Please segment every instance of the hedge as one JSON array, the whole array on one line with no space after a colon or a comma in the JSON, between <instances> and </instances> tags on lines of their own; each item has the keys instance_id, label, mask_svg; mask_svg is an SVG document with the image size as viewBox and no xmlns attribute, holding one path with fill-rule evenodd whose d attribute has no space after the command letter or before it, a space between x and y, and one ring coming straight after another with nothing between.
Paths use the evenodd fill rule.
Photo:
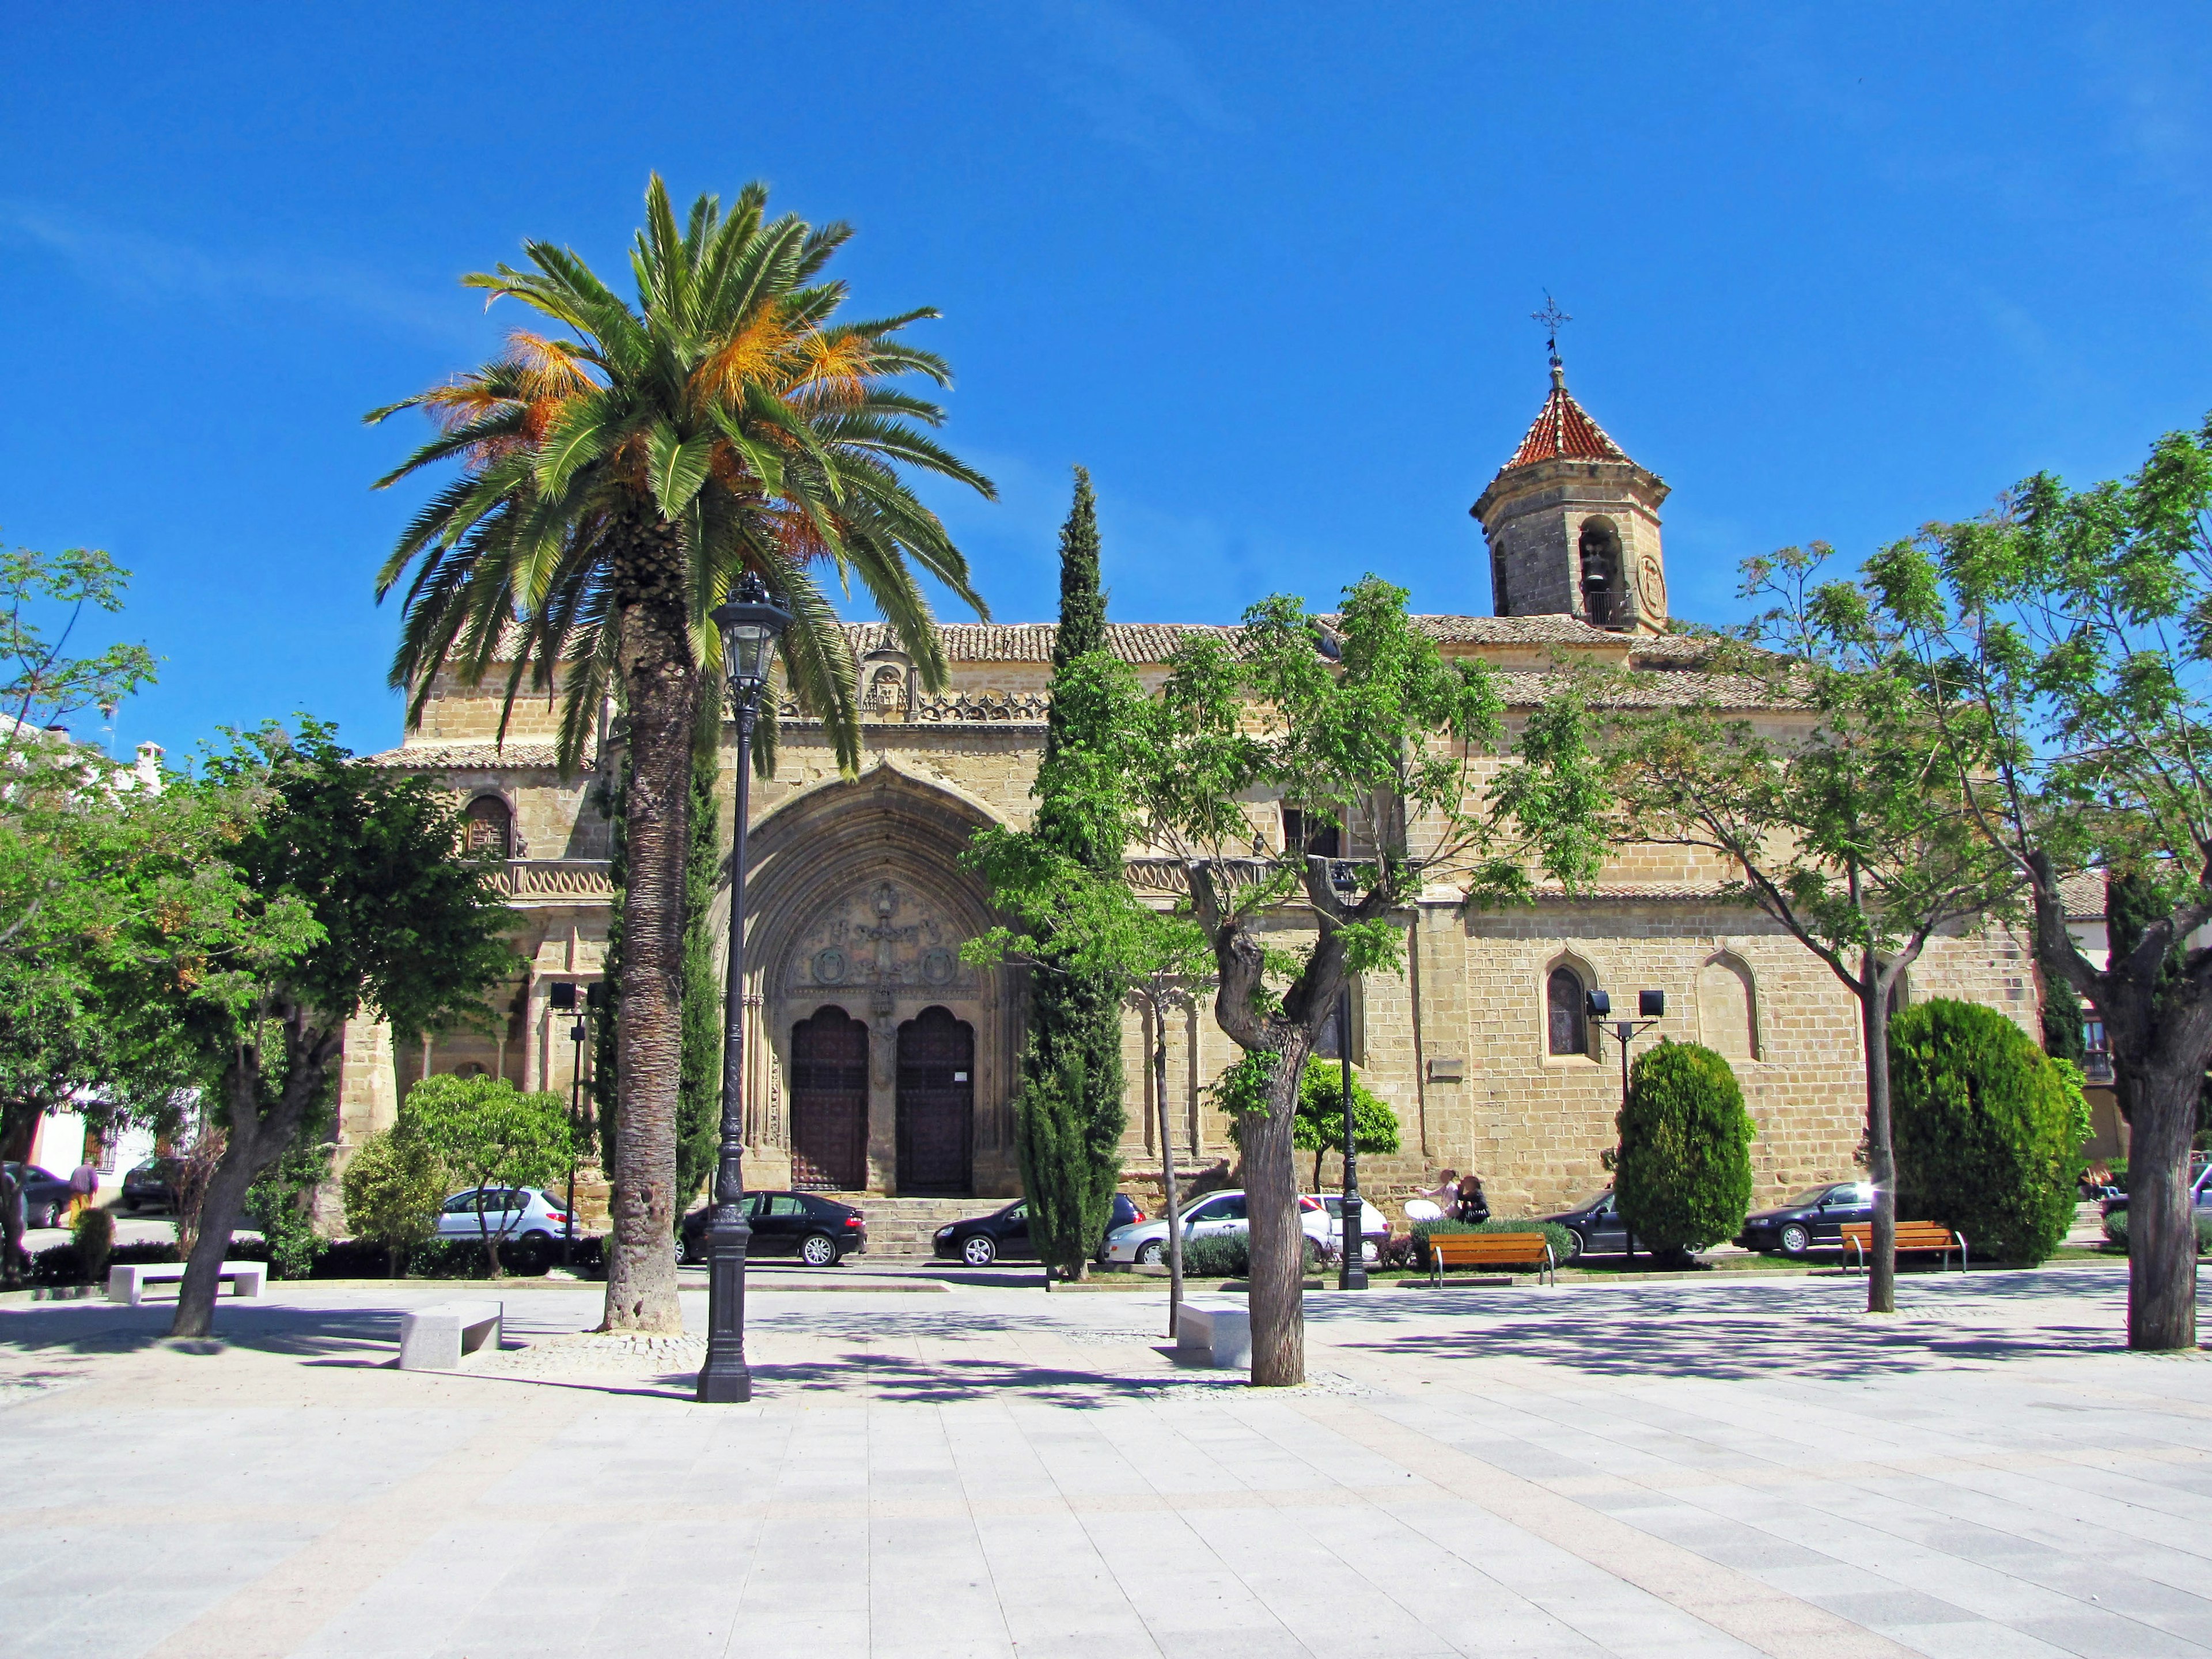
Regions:
<instances>
[{"instance_id":1,"label":"hedge","mask_svg":"<svg viewBox=\"0 0 2212 1659\"><path fill-rule=\"evenodd\" d=\"M2125 1249L2129 1245L2128 1211L2123 1208L2103 1218L2102 1231L2106 1240ZM2199 1210L2195 1216L2197 1250L2200 1255L2212 1252L2212 1218Z\"/></svg>"},{"instance_id":2,"label":"hedge","mask_svg":"<svg viewBox=\"0 0 2212 1659\"><path fill-rule=\"evenodd\" d=\"M2073 1092L2058 1067L2019 1026L1995 1008L1937 998L1901 1011L1891 1024L1889 1041L1899 1218L1936 1221L1965 1235L1976 1255L2033 1265L2048 1259L2063 1243L2074 1218L2081 1158Z\"/></svg>"},{"instance_id":3,"label":"hedge","mask_svg":"<svg viewBox=\"0 0 2212 1659\"><path fill-rule=\"evenodd\" d=\"M1184 1273L1193 1277L1242 1277L1249 1273L1249 1235L1242 1233L1200 1236L1185 1241L1182 1249ZM1320 1250L1310 1235L1304 1240L1304 1267L1310 1272L1319 1266Z\"/></svg>"},{"instance_id":4,"label":"hedge","mask_svg":"<svg viewBox=\"0 0 2212 1659\"><path fill-rule=\"evenodd\" d=\"M403 1277L467 1279L487 1278L481 1243L477 1239L432 1237L410 1247L403 1263ZM384 1245L363 1240L323 1241L315 1252L307 1279L380 1279L388 1277L388 1254ZM77 1285L85 1279L76 1246L64 1243L39 1252L33 1260L31 1282L40 1285ZM510 1275L541 1277L559 1262L559 1242L542 1252L525 1249L511 1239L499 1246L501 1263ZM117 1246L108 1257L109 1266L174 1262L179 1258L173 1243L147 1242ZM595 1236L575 1240L574 1270L590 1278L602 1271L601 1241ZM226 1256L229 1261L269 1261L270 1247L264 1239L234 1239Z\"/></svg>"},{"instance_id":5,"label":"hedge","mask_svg":"<svg viewBox=\"0 0 2212 1659\"><path fill-rule=\"evenodd\" d=\"M1726 1058L1705 1046L1664 1040L1634 1060L1626 1102L1615 1117L1620 1146L1614 1174L1617 1206L1626 1224L1654 1254L1705 1249L1741 1233L1753 1189L1749 1147L1755 1133L1738 1083Z\"/></svg>"},{"instance_id":6,"label":"hedge","mask_svg":"<svg viewBox=\"0 0 2212 1659\"><path fill-rule=\"evenodd\" d=\"M1415 1222L1411 1228L1413 1265L1425 1271L1430 1266L1427 1240L1431 1234L1524 1233L1539 1231L1546 1237L1556 1263L1563 1264L1571 1260L1577 1246L1572 1231L1559 1224L1528 1219L1496 1219L1474 1224L1447 1218ZM1534 1267L1516 1267L1510 1271L1536 1271Z\"/></svg>"}]
</instances>

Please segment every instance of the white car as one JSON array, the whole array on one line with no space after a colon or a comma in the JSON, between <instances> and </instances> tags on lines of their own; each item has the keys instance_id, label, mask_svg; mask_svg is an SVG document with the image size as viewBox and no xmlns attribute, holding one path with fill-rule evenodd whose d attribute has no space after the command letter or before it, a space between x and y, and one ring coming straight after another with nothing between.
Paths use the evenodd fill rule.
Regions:
<instances>
[{"instance_id":1,"label":"white car","mask_svg":"<svg viewBox=\"0 0 2212 1659\"><path fill-rule=\"evenodd\" d=\"M1246 1233L1249 1231L1246 1196L1242 1190L1218 1192L1194 1200L1182 1216L1185 1238ZM1165 1261L1168 1228L1164 1216L1118 1229L1109 1234L1098 1260L1107 1263L1154 1264ZM1332 1249L1334 1224L1317 1199L1300 1197L1302 1230L1324 1254Z\"/></svg>"},{"instance_id":2,"label":"white car","mask_svg":"<svg viewBox=\"0 0 2212 1659\"><path fill-rule=\"evenodd\" d=\"M1363 1196L1360 1200L1361 1210L1360 1226L1364 1261L1370 1266L1379 1262L1391 1229L1385 1215ZM1315 1201L1321 1201L1329 1219L1327 1248L1333 1255L1339 1251L1340 1238L1339 1224L1342 1210L1342 1194L1319 1194Z\"/></svg>"},{"instance_id":3,"label":"white car","mask_svg":"<svg viewBox=\"0 0 2212 1659\"><path fill-rule=\"evenodd\" d=\"M495 1241L514 1238L538 1249L549 1247L566 1233L569 1218L560 1200L550 1193L525 1188L489 1188L463 1191L448 1197L441 1206L435 1226L436 1237L480 1242L486 1232Z\"/></svg>"}]
</instances>

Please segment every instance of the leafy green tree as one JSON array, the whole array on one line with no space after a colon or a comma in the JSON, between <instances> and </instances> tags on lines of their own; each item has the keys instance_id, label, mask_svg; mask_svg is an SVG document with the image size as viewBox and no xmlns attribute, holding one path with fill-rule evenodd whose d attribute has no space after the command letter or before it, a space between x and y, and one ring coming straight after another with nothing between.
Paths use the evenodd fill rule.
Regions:
<instances>
[{"instance_id":1,"label":"leafy green tree","mask_svg":"<svg viewBox=\"0 0 2212 1659\"><path fill-rule=\"evenodd\" d=\"M1343 1144L1343 1081L1346 1062L1310 1061L1301 1087L1293 1133L1294 1147L1315 1153L1314 1189L1321 1190L1323 1157L1329 1152L1340 1152ZM1352 1067L1352 1086L1355 1149L1360 1154L1395 1154L1401 1148L1400 1123L1395 1109L1365 1087Z\"/></svg>"},{"instance_id":2,"label":"leafy green tree","mask_svg":"<svg viewBox=\"0 0 2212 1659\"><path fill-rule=\"evenodd\" d=\"M2212 795L2203 788L2203 761L2212 734L2212 420L2197 432L2165 434L2135 475L2075 492L2048 473L2026 479L1980 520L1934 526L1870 561L1865 582L1947 738L1948 759L1977 825L2030 894L2039 959L2098 1012L2113 1055L2118 1103L2130 1126L2129 1344L2140 1349L2196 1349L2197 1254L2188 1188L2190 1156L2212 1048L2212 950L2188 942L2212 917ZM2085 869L2107 873L2110 960L2085 956L2067 930L2062 883Z\"/></svg>"},{"instance_id":3,"label":"leafy green tree","mask_svg":"<svg viewBox=\"0 0 2212 1659\"><path fill-rule=\"evenodd\" d=\"M716 968L712 908L719 867L715 794L721 721L711 709L702 713L691 757L690 848L685 868L685 910L682 999L682 1073L678 1127L678 1208L680 1212L696 1196L714 1170L719 1155L720 1073L724 992Z\"/></svg>"},{"instance_id":4,"label":"leafy green tree","mask_svg":"<svg viewBox=\"0 0 2212 1659\"><path fill-rule=\"evenodd\" d=\"M2075 1105L2080 1097L2059 1066L1997 1009L1938 998L1905 1010L1891 1025L1892 1065L1896 1082L1899 1202L1921 1218L1936 1220L1966 1235L1971 1248L1994 1257L2036 1266L2063 1243L2075 1212L2075 1184L2083 1165Z\"/></svg>"},{"instance_id":5,"label":"leafy green tree","mask_svg":"<svg viewBox=\"0 0 2212 1659\"><path fill-rule=\"evenodd\" d=\"M1858 1005L1865 1063L1868 1162L1875 1201L1868 1303L1869 1312L1894 1312L1895 1183L1887 1030L1903 980L1933 937L2006 912L2019 884L2008 865L1991 852L1947 762L1942 728L1897 668L1895 647L1856 588L1818 580L1831 550L1818 544L1746 562L1745 597L1770 604L1739 641L1717 646L1702 694L1656 714L1620 716L1609 738L1625 838L1705 852L1735 872L1722 894L1762 911L1827 967ZM1739 712L1749 705L1768 712L1757 720Z\"/></svg>"},{"instance_id":6,"label":"leafy green tree","mask_svg":"<svg viewBox=\"0 0 2212 1659\"><path fill-rule=\"evenodd\" d=\"M325 1244L316 1227L313 1207L314 1194L329 1176L335 1145L328 1138L333 1114L328 1096L305 1114L290 1145L256 1179L248 1188L243 1207L244 1217L263 1234L272 1277L283 1279L307 1279Z\"/></svg>"},{"instance_id":7,"label":"leafy green tree","mask_svg":"<svg viewBox=\"0 0 2212 1659\"><path fill-rule=\"evenodd\" d=\"M388 1129L367 1136L347 1164L341 1182L347 1226L355 1235L382 1244L387 1250L389 1275L398 1277L406 1250L433 1234L439 1207L450 1189L450 1177L441 1160L423 1138Z\"/></svg>"},{"instance_id":8,"label":"leafy green tree","mask_svg":"<svg viewBox=\"0 0 2212 1659\"><path fill-rule=\"evenodd\" d=\"M347 1020L365 1009L389 1023L399 1040L485 1020L484 993L511 975L510 915L489 862L461 856L461 820L452 795L428 781L356 760L310 721L296 737L270 728L242 735L210 758L189 787L223 799L251 799L259 810L222 851L240 903L226 890L204 916L191 911L191 886L172 890L176 933L136 965L143 999L166 1006L188 1032L211 1084L209 1108L227 1138L208 1185L172 1329L179 1337L208 1334L222 1261L251 1185L294 1144L307 1115L330 1098Z\"/></svg>"},{"instance_id":9,"label":"leafy green tree","mask_svg":"<svg viewBox=\"0 0 2212 1659\"><path fill-rule=\"evenodd\" d=\"M606 1307L608 1328L680 1332L675 1261L684 876L690 848L688 771L702 689L719 678L719 640L708 616L744 572L757 572L795 613L780 647L787 685L803 708L822 718L843 767L859 764L857 669L848 637L813 567L858 576L933 690L945 681L945 659L910 560L985 615L951 537L902 479L902 466L955 478L991 496L992 485L922 432L942 411L893 384L911 373L946 384L946 365L897 337L927 309L865 323L836 322L846 289L820 274L851 229L766 217L766 189L747 185L726 219L716 198L702 195L681 225L657 174L633 254L637 303L627 304L568 248L526 242L528 266L467 276L465 284L523 301L569 332L564 339L517 331L495 361L368 416L421 407L444 428L381 483L454 461L461 466L404 532L378 580L387 594L413 569L392 678L417 718L441 669L476 682L512 650L509 701L527 684L564 698L559 749L564 766L579 761L611 690L628 719L627 854L618 1041L619 1101ZM772 765L776 729L772 700L751 760Z\"/></svg>"},{"instance_id":10,"label":"leafy green tree","mask_svg":"<svg viewBox=\"0 0 2212 1659\"><path fill-rule=\"evenodd\" d=\"M1727 1060L1709 1048L1664 1040L1635 1059L1627 1098L1616 1120L1620 1145L1613 1176L1619 1212L1632 1234L1658 1252L1700 1249L1735 1237L1741 1230L1753 1190L1750 1147L1755 1133L1737 1080Z\"/></svg>"},{"instance_id":11,"label":"leafy green tree","mask_svg":"<svg viewBox=\"0 0 2212 1659\"><path fill-rule=\"evenodd\" d=\"M1294 1147L1299 1083L1346 975L1401 968L1401 908L1427 886L1454 883L1476 904L1527 899L1538 869L1572 887L1595 873L1602 855L1603 783L1587 744L1580 708L1565 699L1535 712L1510 751L1520 764L1494 766L1508 750L1502 702L1484 664L1446 659L1406 611L1407 592L1370 575L1347 592L1341 616L1310 617L1298 600L1278 595L1248 610L1237 640L1194 634L1176 651L1162 694L1143 708L1121 756L1143 842L1171 854L1213 958L1216 1020L1243 1049L1272 1054L1266 1115L1244 1127L1244 1183L1250 1196L1254 1382L1277 1386L1303 1380L1304 1334ZM1272 855L1245 803L1270 799L1340 827L1348 859L1340 865L1294 847ZM1294 951L1275 945L1286 909L1315 929L1311 945Z\"/></svg>"},{"instance_id":12,"label":"leafy green tree","mask_svg":"<svg viewBox=\"0 0 2212 1659\"><path fill-rule=\"evenodd\" d=\"M402 1102L395 1127L399 1134L420 1139L457 1180L477 1190L544 1187L561 1177L575 1153L567 1103L556 1092L517 1091L503 1079L436 1075L417 1081ZM502 1272L496 1251L505 1231L494 1231L479 1206L478 1227L490 1277Z\"/></svg>"}]
</instances>

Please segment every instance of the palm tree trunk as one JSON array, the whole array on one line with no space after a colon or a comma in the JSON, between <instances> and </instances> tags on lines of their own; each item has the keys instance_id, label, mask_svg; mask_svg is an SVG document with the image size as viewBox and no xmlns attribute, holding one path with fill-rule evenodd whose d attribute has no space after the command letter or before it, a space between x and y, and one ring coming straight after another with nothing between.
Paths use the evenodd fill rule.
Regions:
<instances>
[{"instance_id":1,"label":"palm tree trunk","mask_svg":"<svg viewBox=\"0 0 2212 1659\"><path fill-rule=\"evenodd\" d=\"M629 757L622 974L619 998L618 1137L611 1187L605 1329L676 1335L683 1331L677 1279L677 1118L681 1082L682 942L689 831L691 748L698 699L683 604L684 555L673 527L658 520L637 521L615 560L614 597L621 621L620 668L628 697Z\"/></svg>"}]
</instances>

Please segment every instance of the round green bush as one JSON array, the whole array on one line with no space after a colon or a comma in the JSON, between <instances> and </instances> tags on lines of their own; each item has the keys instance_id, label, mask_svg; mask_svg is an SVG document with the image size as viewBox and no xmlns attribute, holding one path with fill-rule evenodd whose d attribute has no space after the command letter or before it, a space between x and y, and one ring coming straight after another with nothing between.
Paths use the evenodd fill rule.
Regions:
<instances>
[{"instance_id":1,"label":"round green bush","mask_svg":"<svg viewBox=\"0 0 2212 1659\"><path fill-rule=\"evenodd\" d=\"M1664 1040L1634 1060L1626 1103L1615 1119L1620 1139L1614 1175L1618 1208L1637 1238L1656 1252L1704 1249L1734 1237L1741 1231L1753 1187L1749 1149L1755 1132L1731 1067L1721 1054L1702 1046Z\"/></svg>"},{"instance_id":2,"label":"round green bush","mask_svg":"<svg viewBox=\"0 0 2212 1659\"><path fill-rule=\"evenodd\" d=\"M1938 998L1903 1010L1890 1024L1889 1046L1899 1218L1937 1221L1965 1235L1974 1255L2034 1265L2046 1260L2064 1240L2075 1212L2075 1183L2082 1168L2074 1098L2063 1073L2027 1035L1997 1009Z\"/></svg>"}]
</instances>

